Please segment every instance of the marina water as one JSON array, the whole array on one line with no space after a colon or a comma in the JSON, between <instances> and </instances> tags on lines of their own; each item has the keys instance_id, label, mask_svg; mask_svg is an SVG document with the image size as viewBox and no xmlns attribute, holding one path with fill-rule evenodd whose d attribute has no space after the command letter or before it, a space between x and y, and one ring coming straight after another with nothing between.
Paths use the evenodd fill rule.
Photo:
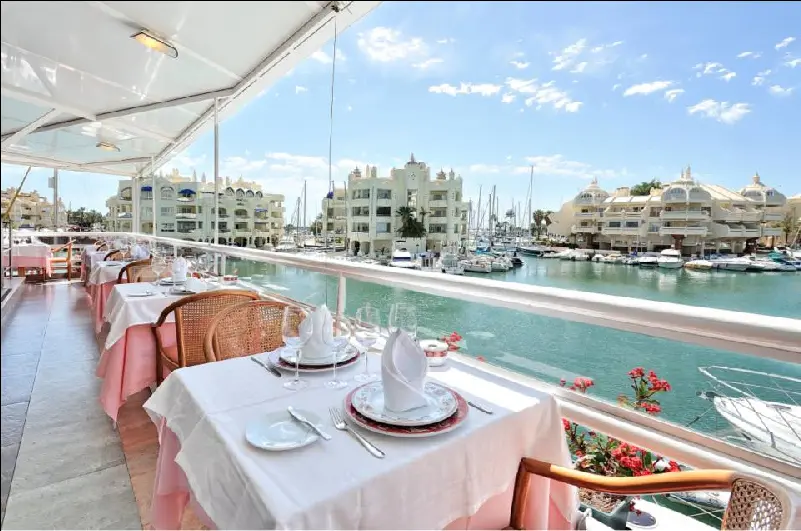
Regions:
<instances>
[{"instance_id":1,"label":"marina water","mask_svg":"<svg viewBox=\"0 0 801 531\"><path fill-rule=\"evenodd\" d=\"M728 423L715 412L711 402L698 397L697 392L712 390L709 379L698 371L698 367L726 366L801 378L801 366L594 326L362 282L347 280L346 313L353 316L357 308L368 303L379 308L385 325L391 304L406 301L418 307L419 338L438 338L455 330L464 337L462 352L475 357L481 356L489 362L554 383L563 378L570 382L577 376L591 377L597 385L589 391L594 396L614 402L620 394L632 394L627 372L637 365L652 370L672 384L673 390L660 396L663 411L661 418L721 437L735 436ZM524 266L507 272L481 275L492 279L591 292L801 319L801 273L745 273L739 272L644 269L618 264L553 260L524 257ZM292 298L313 304L326 303L332 308L336 302L337 278L292 268L258 263L229 261L228 270L236 269L240 277L252 277L253 282ZM785 397L766 390L763 399L787 402ZM759 384L758 378L745 373L740 380Z\"/></svg>"}]
</instances>

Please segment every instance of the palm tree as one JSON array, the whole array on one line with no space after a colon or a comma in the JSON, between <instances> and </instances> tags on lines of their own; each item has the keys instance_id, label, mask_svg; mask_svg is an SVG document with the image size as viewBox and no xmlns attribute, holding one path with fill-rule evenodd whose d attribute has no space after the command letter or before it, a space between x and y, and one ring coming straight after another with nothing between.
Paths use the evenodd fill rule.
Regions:
<instances>
[{"instance_id":1,"label":"palm tree","mask_svg":"<svg viewBox=\"0 0 801 531\"><path fill-rule=\"evenodd\" d=\"M653 188L661 188L661 182L656 179L652 179L650 182L646 181L631 187L630 192L631 196L648 196Z\"/></svg>"},{"instance_id":2,"label":"palm tree","mask_svg":"<svg viewBox=\"0 0 801 531\"><path fill-rule=\"evenodd\" d=\"M423 238L426 234L425 224L413 216L416 212L416 207L403 206L396 209L396 216L401 217L401 226L396 230L402 238Z\"/></svg>"},{"instance_id":3,"label":"palm tree","mask_svg":"<svg viewBox=\"0 0 801 531\"><path fill-rule=\"evenodd\" d=\"M796 230L795 218L794 218L792 213L787 213L784 218L779 225L783 232L785 236L785 244L790 245L790 234Z\"/></svg>"}]
</instances>

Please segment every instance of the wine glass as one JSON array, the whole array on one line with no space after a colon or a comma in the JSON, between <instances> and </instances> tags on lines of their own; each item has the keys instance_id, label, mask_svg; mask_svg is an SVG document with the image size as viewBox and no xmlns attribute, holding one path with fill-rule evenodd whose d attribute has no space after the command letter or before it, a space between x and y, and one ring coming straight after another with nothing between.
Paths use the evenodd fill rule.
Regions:
<instances>
[{"instance_id":1,"label":"wine glass","mask_svg":"<svg viewBox=\"0 0 801 531\"><path fill-rule=\"evenodd\" d=\"M380 325L380 314L378 309L368 305L362 307L357 310L355 322L351 323L353 337L362 349L362 354L364 358L364 372L356 375L355 380L359 382L367 382L374 379L376 375L369 371L369 365L367 352L377 341L381 334Z\"/></svg>"},{"instance_id":2,"label":"wine glass","mask_svg":"<svg viewBox=\"0 0 801 531\"><path fill-rule=\"evenodd\" d=\"M416 341L418 328L416 309L413 305L406 303L396 303L391 307L389 319L389 330L391 334L397 330L401 330L408 334L412 339Z\"/></svg>"},{"instance_id":3,"label":"wine glass","mask_svg":"<svg viewBox=\"0 0 801 531\"><path fill-rule=\"evenodd\" d=\"M300 325L308 316L308 312L304 309L298 306L286 306L284 310L282 322L282 337L287 349L293 352L295 363L295 374L294 379L286 382L282 385L287 389L292 390L300 390L308 387L308 382L300 379L299 374L299 366L302 353L302 347L308 340L312 330L302 330Z\"/></svg>"},{"instance_id":4,"label":"wine glass","mask_svg":"<svg viewBox=\"0 0 801 531\"><path fill-rule=\"evenodd\" d=\"M154 256L151 261L150 267L152 271L156 274L156 279L153 283L154 286L158 286L161 278L162 273L166 270L167 264L165 259L161 256Z\"/></svg>"},{"instance_id":5,"label":"wine glass","mask_svg":"<svg viewBox=\"0 0 801 531\"><path fill-rule=\"evenodd\" d=\"M352 327L347 327L342 321L334 328L334 332L332 348L332 359L333 363L332 367L333 371L331 380L326 382L325 386L332 389L340 389L347 386L347 382L337 378L337 367L339 358L343 350L347 348L349 344L349 336L352 332Z\"/></svg>"}]
</instances>

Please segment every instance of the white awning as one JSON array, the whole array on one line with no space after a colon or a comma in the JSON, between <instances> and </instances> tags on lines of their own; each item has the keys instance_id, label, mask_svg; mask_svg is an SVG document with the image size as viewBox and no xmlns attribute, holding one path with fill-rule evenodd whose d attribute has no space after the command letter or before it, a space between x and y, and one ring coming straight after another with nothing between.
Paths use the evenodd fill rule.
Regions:
<instances>
[{"instance_id":1,"label":"white awning","mask_svg":"<svg viewBox=\"0 0 801 531\"><path fill-rule=\"evenodd\" d=\"M219 98L220 121L231 115L334 36L334 16L339 33L382 2L252 1L170 1L2 1L2 162L126 176L150 173L151 157L156 169L213 125L214 99ZM132 37L139 32L150 48Z\"/></svg>"}]
</instances>

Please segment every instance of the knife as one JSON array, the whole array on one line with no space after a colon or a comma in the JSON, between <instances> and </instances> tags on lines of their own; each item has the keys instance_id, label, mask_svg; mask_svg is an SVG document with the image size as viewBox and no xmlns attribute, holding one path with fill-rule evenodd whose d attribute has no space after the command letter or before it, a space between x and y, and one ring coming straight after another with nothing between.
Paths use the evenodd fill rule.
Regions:
<instances>
[{"instance_id":1,"label":"knife","mask_svg":"<svg viewBox=\"0 0 801 531\"><path fill-rule=\"evenodd\" d=\"M493 413L492 409L487 408L468 400L467 403L474 408L486 414L492 415Z\"/></svg>"},{"instance_id":2,"label":"knife","mask_svg":"<svg viewBox=\"0 0 801 531\"><path fill-rule=\"evenodd\" d=\"M321 437L325 440L330 440L331 436L324 432L314 424L308 420L302 415L295 411L291 405L287 409L290 415L294 419L302 424L306 425L312 429Z\"/></svg>"},{"instance_id":3,"label":"knife","mask_svg":"<svg viewBox=\"0 0 801 531\"><path fill-rule=\"evenodd\" d=\"M255 357L251 357L250 359L265 369L273 375L280 378L283 375L275 367L270 364L266 364L260 360Z\"/></svg>"}]
</instances>

